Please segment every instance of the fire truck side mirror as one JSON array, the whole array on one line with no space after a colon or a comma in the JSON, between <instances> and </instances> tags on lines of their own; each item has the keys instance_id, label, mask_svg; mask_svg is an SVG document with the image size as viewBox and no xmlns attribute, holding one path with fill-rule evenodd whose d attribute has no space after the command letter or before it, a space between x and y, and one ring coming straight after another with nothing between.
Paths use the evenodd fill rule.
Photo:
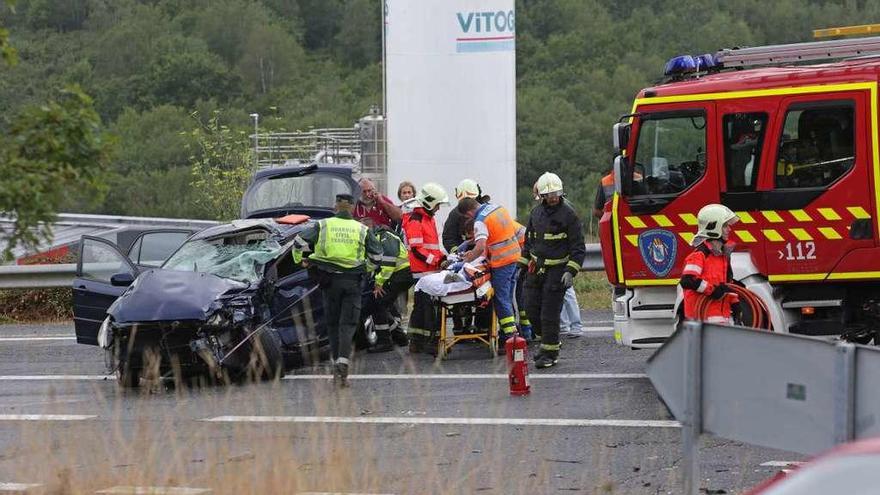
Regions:
<instances>
[{"instance_id":1,"label":"fire truck side mirror","mask_svg":"<svg viewBox=\"0 0 880 495\"><path fill-rule=\"evenodd\" d=\"M613 145L616 153L621 154L627 149L630 134L631 124L628 122L620 122L613 125Z\"/></svg>"},{"instance_id":2,"label":"fire truck side mirror","mask_svg":"<svg viewBox=\"0 0 880 495\"><path fill-rule=\"evenodd\" d=\"M622 194L623 175L624 163L625 158L621 155L617 155L614 160L613 165L614 187L615 191L618 195Z\"/></svg>"}]
</instances>

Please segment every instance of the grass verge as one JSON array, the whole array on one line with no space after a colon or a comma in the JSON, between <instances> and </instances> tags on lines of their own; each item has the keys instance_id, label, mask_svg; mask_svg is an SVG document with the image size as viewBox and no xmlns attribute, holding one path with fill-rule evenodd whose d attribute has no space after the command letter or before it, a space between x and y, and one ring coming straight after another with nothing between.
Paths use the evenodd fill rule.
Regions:
<instances>
[{"instance_id":1,"label":"grass verge","mask_svg":"<svg viewBox=\"0 0 880 495\"><path fill-rule=\"evenodd\" d=\"M582 310L611 310L611 287L608 282L604 272L581 272L574 280L574 286L577 296L579 305Z\"/></svg>"}]
</instances>

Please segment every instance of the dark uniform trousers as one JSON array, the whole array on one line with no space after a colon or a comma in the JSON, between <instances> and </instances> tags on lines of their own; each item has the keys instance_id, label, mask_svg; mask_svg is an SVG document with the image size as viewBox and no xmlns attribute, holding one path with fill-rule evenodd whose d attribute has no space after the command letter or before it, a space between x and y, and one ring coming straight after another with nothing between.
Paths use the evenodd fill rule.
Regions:
<instances>
[{"instance_id":1,"label":"dark uniform trousers","mask_svg":"<svg viewBox=\"0 0 880 495\"><path fill-rule=\"evenodd\" d=\"M321 284L325 319L331 352L331 356L334 360L340 358L350 359L353 338L358 326L362 304L362 285L363 273L325 273L323 281L326 282Z\"/></svg>"},{"instance_id":2,"label":"dark uniform trousers","mask_svg":"<svg viewBox=\"0 0 880 495\"><path fill-rule=\"evenodd\" d=\"M434 303L430 295L420 291L416 291L414 295L414 301L413 310L410 316L408 337L409 335L410 344L418 348L436 344L438 338L440 325L440 312L437 304Z\"/></svg>"},{"instance_id":3,"label":"dark uniform trousers","mask_svg":"<svg viewBox=\"0 0 880 495\"><path fill-rule=\"evenodd\" d=\"M385 291L383 296L377 298L373 297L370 304L369 313L373 318L379 340L390 339L390 332L393 328L396 319L400 319L401 315L396 305L396 301L401 294L406 294L415 283L410 271L405 269L393 273L384 286Z\"/></svg>"},{"instance_id":4,"label":"dark uniform trousers","mask_svg":"<svg viewBox=\"0 0 880 495\"><path fill-rule=\"evenodd\" d=\"M560 342L560 315L564 300L565 289L562 285L561 278L567 269L565 264L549 267L545 267L541 273L528 273L525 280L524 295L526 307L526 312L536 335L541 335L543 345L558 346Z\"/></svg>"}]
</instances>

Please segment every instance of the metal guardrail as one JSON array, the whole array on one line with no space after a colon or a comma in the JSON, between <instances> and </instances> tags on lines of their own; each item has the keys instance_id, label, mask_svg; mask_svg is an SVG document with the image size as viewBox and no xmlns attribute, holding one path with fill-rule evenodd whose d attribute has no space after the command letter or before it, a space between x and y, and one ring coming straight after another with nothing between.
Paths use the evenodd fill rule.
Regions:
<instances>
[{"instance_id":1,"label":"metal guardrail","mask_svg":"<svg viewBox=\"0 0 880 495\"><path fill-rule=\"evenodd\" d=\"M52 265L6 265L0 266L0 289L41 288L71 287L76 273L76 264L56 264Z\"/></svg>"},{"instance_id":2,"label":"metal guardrail","mask_svg":"<svg viewBox=\"0 0 880 495\"><path fill-rule=\"evenodd\" d=\"M53 265L0 265L0 289L71 287L76 273L76 264L57 264ZM582 266L582 271L603 271L604 267L599 244L586 244L587 255Z\"/></svg>"}]
</instances>

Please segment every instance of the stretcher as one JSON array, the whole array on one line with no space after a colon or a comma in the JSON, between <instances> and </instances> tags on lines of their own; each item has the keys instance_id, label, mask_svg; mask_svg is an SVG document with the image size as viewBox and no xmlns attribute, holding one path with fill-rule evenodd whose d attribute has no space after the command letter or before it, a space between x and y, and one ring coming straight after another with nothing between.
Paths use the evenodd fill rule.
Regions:
<instances>
[{"instance_id":1,"label":"stretcher","mask_svg":"<svg viewBox=\"0 0 880 495\"><path fill-rule=\"evenodd\" d=\"M454 309L468 308L473 315L479 307L488 302L491 308L491 300L479 296L473 287L463 291L452 293L434 298L440 304L440 328L437 355L438 359L445 359L454 345L464 341L477 341L489 347L490 356L496 357L498 348L498 326L497 317L493 308L488 330L484 332L454 334L448 325L449 315Z\"/></svg>"}]
</instances>

